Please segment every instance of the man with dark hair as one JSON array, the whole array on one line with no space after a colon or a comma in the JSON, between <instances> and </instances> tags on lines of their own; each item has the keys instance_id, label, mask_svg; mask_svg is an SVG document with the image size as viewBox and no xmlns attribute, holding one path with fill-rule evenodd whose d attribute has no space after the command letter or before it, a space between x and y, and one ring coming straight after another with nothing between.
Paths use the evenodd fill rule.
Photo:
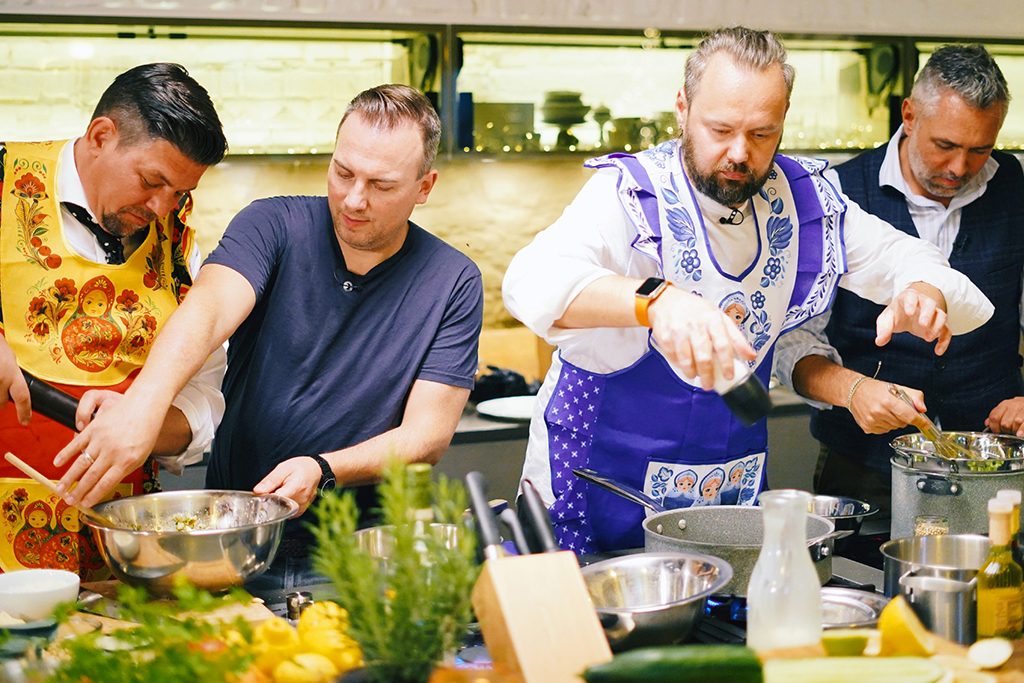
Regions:
<instances>
[{"instance_id":1,"label":"man with dark hair","mask_svg":"<svg viewBox=\"0 0 1024 683\"><path fill-rule=\"evenodd\" d=\"M154 443L164 411L177 391L211 351L230 338L225 382L226 415L215 438L207 478L207 486L286 495L306 509L320 489L355 486L362 510L374 504L372 487L389 457L436 463L450 442L473 383L477 365L477 341L482 322L481 272L468 258L408 220L415 206L426 202L439 174L432 167L440 129L439 119L424 95L406 86L386 84L357 95L345 113L327 175L327 197L277 197L254 202L233 219L217 249L208 257L190 294L156 342L146 366L121 403L100 413L56 458L61 465L87 450L95 462L76 460L60 484L66 490L77 479L74 500L97 502L125 472L139 465ZM301 519L288 522L279 557L260 585L288 587L308 580L310 537Z\"/></svg>"},{"instance_id":2,"label":"man with dark hair","mask_svg":"<svg viewBox=\"0 0 1024 683\"><path fill-rule=\"evenodd\" d=\"M84 136L72 141L8 142L0 147L0 284L4 338L0 338L0 453L11 451L52 479L61 479L68 467L53 465L53 456L75 432L39 414L34 415L23 370L78 397L91 389L81 403L82 415L113 405L138 374L163 323L179 305L198 269L200 256L191 229L185 223L192 206L190 194L207 168L225 156L226 140L209 95L180 65L160 63L135 67L117 77L102 96ZM5 461L0 461L1 527L14 544L0 543L0 571L43 566L79 570L87 579L101 574L102 562L87 535L81 533L76 510L54 500L51 494ZM220 387L225 362L223 352L213 352L197 366L198 374L182 386L153 443L136 467L123 471L107 490L123 496L155 490L156 468L148 455L173 472L202 457L224 410Z\"/></svg>"},{"instance_id":3,"label":"man with dark hair","mask_svg":"<svg viewBox=\"0 0 1024 683\"><path fill-rule=\"evenodd\" d=\"M616 153L587 162L597 171L560 218L514 257L503 282L504 300L511 313L560 349L543 384L532 423L524 471L549 504L560 544L579 553L634 547L643 543L642 508L573 477L574 468L589 467L664 501L676 479L698 483L691 505L717 505L724 499L751 506L766 481L767 430L764 418L749 426L732 414L720 395L712 391L719 376L731 380L752 371L767 385L777 337L826 310L837 287L848 288L887 306L871 323L882 344L895 332L909 331L935 343L941 354L951 335L975 328L990 316L990 305L965 277L951 270L933 247L900 233L847 200L820 177L824 162L777 154L794 77L781 42L770 32L736 27L712 32L689 56L675 108L683 137L634 155Z\"/></svg>"},{"instance_id":4,"label":"man with dark hair","mask_svg":"<svg viewBox=\"0 0 1024 683\"><path fill-rule=\"evenodd\" d=\"M839 292L831 312L779 341L777 374L802 394L824 396L825 404L812 416L811 431L822 444L816 485L819 492L861 497L888 511L890 503L890 441L918 419L913 410L888 393L889 382L903 386L920 411L926 411L943 429L1024 434L1024 404L1018 350L1022 320L1022 274L1024 270L1024 240L1022 236L1024 180L1020 163L1012 155L992 150L1011 101L1006 82L992 56L981 45L947 45L936 50L918 75L910 96L902 104L903 124L887 145L860 155L836 168L833 180L853 200L906 233L931 242L994 303L995 313L985 325L952 341L944 358L936 359L923 342L900 334L885 348L877 347L869 326L880 307L848 291Z\"/></svg>"}]
</instances>

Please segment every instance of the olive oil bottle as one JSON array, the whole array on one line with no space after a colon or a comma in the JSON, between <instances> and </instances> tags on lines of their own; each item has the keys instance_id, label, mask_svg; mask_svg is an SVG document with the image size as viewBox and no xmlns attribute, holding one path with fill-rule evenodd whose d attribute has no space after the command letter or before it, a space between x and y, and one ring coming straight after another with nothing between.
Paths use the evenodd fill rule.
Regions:
<instances>
[{"instance_id":1,"label":"olive oil bottle","mask_svg":"<svg viewBox=\"0 0 1024 683\"><path fill-rule=\"evenodd\" d=\"M1024 568L1024 549L1021 545L1021 515L1022 493L1020 490L1012 489L1005 489L997 491L996 498L1008 501L1012 507L1011 520L1011 539L1010 541L1012 553L1015 561Z\"/></svg>"},{"instance_id":2,"label":"olive oil bottle","mask_svg":"<svg viewBox=\"0 0 1024 683\"><path fill-rule=\"evenodd\" d=\"M979 638L991 637L1020 638L1024 629L1024 615L1022 611L1022 598L1024 594L1024 571L1013 559L1010 545L1012 506L1008 501L993 498L988 504L990 551L977 576L977 634Z\"/></svg>"}]
</instances>

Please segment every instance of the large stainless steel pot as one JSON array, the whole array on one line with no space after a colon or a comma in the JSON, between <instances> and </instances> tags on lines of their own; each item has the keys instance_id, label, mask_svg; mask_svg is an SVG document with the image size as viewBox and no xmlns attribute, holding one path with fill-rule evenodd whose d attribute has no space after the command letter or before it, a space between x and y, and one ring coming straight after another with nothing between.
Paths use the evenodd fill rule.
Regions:
<instances>
[{"instance_id":1,"label":"large stainless steel pot","mask_svg":"<svg viewBox=\"0 0 1024 683\"><path fill-rule=\"evenodd\" d=\"M976 575L988 555L989 538L978 535L941 535L892 539L879 548L884 558L884 593L889 597L904 595L929 629L952 640L966 644L974 641L976 622Z\"/></svg>"},{"instance_id":2,"label":"large stainless steel pot","mask_svg":"<svg viewBox=\"0 0 1024 683\"><path fill-rule=\"evenodd\" d=\"M733 579L720 591L742 596L746 594L747 585L761 549L763 537L762 511L759 507L737 506L712 506L665 511L651 516L644 520L645 550L649 552L677 551L694 552L715 556L725 560L733 567ZM807 544L822 585L831 578L835 534L833 522L820 516L809 514L807 520Z\"/></svg>"},{"instance_id":3,"label":"large stainless steel pot","mask_svg":"<svg viewBox=\"0 0 1024 683\"><path fill-rule=\"evenodd\" d=\"M914 536L914 517L924 514L945 516L949 522L949 534L984 534L988 531L987 502L999 489L1014 489L1024 491L1024 437L974 432L943 432L948 437L979 455L977 459L946 459L935 454L933 444L918 433L896 437L890 444L896 453L891 459L892 471L892 515L891 538L900 538Z\"/></svg>"}]
</instances>

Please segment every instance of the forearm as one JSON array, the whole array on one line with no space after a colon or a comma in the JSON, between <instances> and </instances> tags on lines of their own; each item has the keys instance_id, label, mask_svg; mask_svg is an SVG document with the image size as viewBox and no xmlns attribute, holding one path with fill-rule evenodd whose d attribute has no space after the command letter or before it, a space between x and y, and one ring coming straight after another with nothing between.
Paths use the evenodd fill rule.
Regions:
<instances>
[{"instance_id":1,"label":"forearm","mask_svg":"<svg viewBox=\"0 0 1024 683\"><path fill-rule=\"evenodd\" d=\"M386 465L391 459L396 458L408 463L419 462L437 463L450 444L469 395L469 390L418 380L412 389L402 422L399 426L361 443L334 452L322 454L329 463L340 485L358 485L377 481Z\"/></svg>"},{"instance_id":2,"label":"forearm","mask_svg":"<svg viewBox=\"0 0 1024 683\"><path fill-rule=\"evenodd\" d=\"M172 407L167 412L152 453L155 456L174 456L184 451L192 441L192 431L187 419L179 409Z\"/></svg>"},{"instance_id":3,"label":"forearm","mask_svg":"<svg viewBox=\"0 0 1024 683\"><path fill-rule=\"evenodd\" d=\"M223 339L217 340L218 334L215 310L205 305L181 306L172 316L158 335L139 375L124 395L134 401L140 401L158 411L167 411L175 397L202 366L211 353L222 343Z\"/></svg>"},{"instance_id":4,"label":"forearm","mask_svg":"<svg viewBox=\"0 0 1024 683\"><path fill-rule=\"evenodd\" d=\"M643 280L613 275L598 279L585 287L572 301L559 319L555 321L555 326L567 329L605 327L626 327L638 325L634 308L635 292Z\"/></svg>"},{"instance_id":5,"label":"forearm","mask_svg":"<svg viewBox=\"0 0 1024 683\"><path fill-rule=\"evenodd\" d=\"M811 355L803 358L795 364L792 376L794 390L803 397L835 406L847 407L850 390L862 374L842 366L823 356Z\"/></svg>"},{"instance_id":6,"label":"forearm","mask_svg":"<svg viewBox=\"0 0 1024 683\"><path fill-rule=\"evenodd\" d=\"M255 294L248 282L238 273L226 267L214 264L203 268L194 286L181 306L173 314L159 333L139 375L126 392L127 396L157 410L166 411L174 399L249 314L255 304Z\"/></svg>"}]
</instances>

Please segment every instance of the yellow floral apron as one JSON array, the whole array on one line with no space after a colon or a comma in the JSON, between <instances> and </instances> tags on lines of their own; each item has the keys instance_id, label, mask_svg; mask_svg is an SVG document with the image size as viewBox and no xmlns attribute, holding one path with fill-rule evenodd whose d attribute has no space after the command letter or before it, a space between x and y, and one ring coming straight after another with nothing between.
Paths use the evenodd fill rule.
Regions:
<instances>
[{"instance_id":1,"label":"yellow floral apron","mask_svg":"<svg viewBox=\"0 0 1024 683\"><path fill-rule=\"evenodd\" d=\"M79 256L66 244L56 190L57 168L65 141L36 143L8 143L0 161L0 302L3 315L2 331L23 369L77 396L94 387L124 391L140 369L163 322L175 310L191 283L187 263L195 244L191 230L183 223L192 205L188 196L176 212L151 223L142 245L121 265L97 264ZM105 578L106 572L93 542L78 518L78 512L0 459L0 572L27 567L52 567L79 571L85 579ZM10 450L55 481L67 470L53 467L52 458L74 436L72 431L34 412L29 427L18 424L12 404L0 410L0 452ZM117 497L156 490L156 465L150 461L127 476L112 495Z\"/></svg>"}]
</instances>

